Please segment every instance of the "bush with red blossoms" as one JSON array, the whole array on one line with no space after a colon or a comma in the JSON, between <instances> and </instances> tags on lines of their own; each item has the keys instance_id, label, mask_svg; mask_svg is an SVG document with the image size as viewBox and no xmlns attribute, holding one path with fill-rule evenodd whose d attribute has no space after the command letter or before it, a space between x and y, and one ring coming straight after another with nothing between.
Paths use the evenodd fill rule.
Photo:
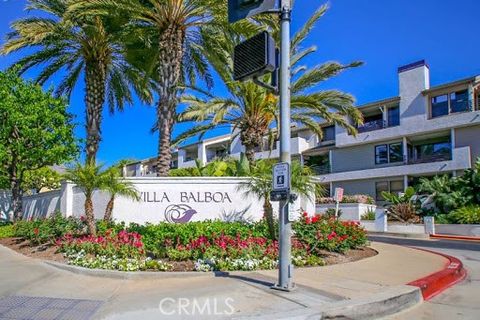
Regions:
<instances>
[{"instance_id":1,"label":"bush with red blossoms","mask_svg":"<svg viewBox=\"0 0 480 320\"><path fill-rule=\"evenodd\" d=\"M325 218L320 215L310 216L305 211L300 219L293 224L296 239L303 244L308 247L308 252L315 255L322 250L342 253L350 249L358 248L367 244L367 234L364 228L360 226L360 223L355 221L340 221L333 218Z\"/></svg>"},{"instance_id":2,"label":"bush with red blossoms","mask_svg":"<svg viewBox=\"0 0 480 320\"><path fill-rule=\"evenodd\" d=\"M60 249L61 252L84 252L91 255L98 256L124 258L139 258L145 255L144 245L143 244L141 235L135 232L129 232L122 230L116 233L108 229L104 236L89 236L75 237L70 234L65 235L56 242Z\"/></svg>"}]
</instances>

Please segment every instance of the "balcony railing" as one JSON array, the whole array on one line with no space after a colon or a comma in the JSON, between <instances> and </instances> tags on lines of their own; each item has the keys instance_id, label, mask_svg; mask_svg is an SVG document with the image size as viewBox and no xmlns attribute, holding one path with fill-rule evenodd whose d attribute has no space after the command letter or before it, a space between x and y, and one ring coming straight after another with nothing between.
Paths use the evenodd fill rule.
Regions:
<instances>
[{"instance_id":1,"label":"balcony railing","mask_svg":"<svg viewBox=\"0 0 480 320\"><path fill-rule=\"evenodd\" d=\"M360 133L361 133L373 131L383 129L387 127L387 124L385 120L377 120L373 121L370 121L365 123L357 128L359 134Z\"/></svg>"},{"instance_id":2,"label":"balcony railing","mask_svg":"<svg viewBox=\"0 0 480 320\"><path fill-rule=\"evenodd\" d=\"M311 168L317 176L318 175L322 175L331 173L331 166L328 164L324 165L320 165L312 166Z\"/></svg>"},{"instance_id":3,"label":"balcony railing","mask_svg":"<svg viewBox=\"0 0 480 320\"><path fill-rule=\"evenodd\" d=\"M452 155L450 154L436 154L432 155L424 155L420 157L414 158L409 158L408 160L408 164L415 164L428 163L435 162L448 161L452 160Z\"/></svg>"}]
</instances>

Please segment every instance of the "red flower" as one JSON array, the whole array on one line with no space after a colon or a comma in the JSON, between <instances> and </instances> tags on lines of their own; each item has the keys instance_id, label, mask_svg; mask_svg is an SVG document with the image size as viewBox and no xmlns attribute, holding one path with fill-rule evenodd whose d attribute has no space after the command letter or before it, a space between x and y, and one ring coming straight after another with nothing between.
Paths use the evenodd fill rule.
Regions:
<instances>
[{"instance_id":1,"label":"red flower","mask_svg":"<svg viewBox=\"0 0 480 320\"><path fill-rule=\"evenodd\" d=\"M39 229L38 228L34 228L33 233L34 231L35 236L38 236L39 234Z\"/></svg>"},{"instance_id":2,"label":"red flower","mask_svg":"<svg viewBox=\"0 0 480 320\"><path fill-rule=\"evenodd\" d=\"M328 235L327 239L330 240L334 239L337 235L335 231L333 231Z\"/></svg>"},{"instance_id":3,"label":"red flower","mask_svg":"<svg viewBox=\"0 0 480 320\"><path fill-rule=\"evenodd\" d=\"M307 217L308 215L308 214L305 210L303 213L303 217Z\"/></svg>"},{"instance_id":4,"label":"red flower","mask_svg":"<svg viewBox=\"0 0 480 320\"><path fill-rule=\"evenodd\" d=\"M315 223L318 222L319 218L321 218L317 215L313 217L311 221L313 222L311 223Z\"/></svg>"}]
</instances>

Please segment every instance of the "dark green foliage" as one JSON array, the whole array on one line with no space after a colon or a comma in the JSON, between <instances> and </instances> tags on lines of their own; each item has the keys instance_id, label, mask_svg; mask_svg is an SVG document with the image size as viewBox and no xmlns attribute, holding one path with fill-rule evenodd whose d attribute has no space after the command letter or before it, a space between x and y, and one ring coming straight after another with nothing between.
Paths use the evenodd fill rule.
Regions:
<instances>
[{"instance_id":1,"label":"dark green foliage","mask_svg":"<svg viewBox=\"0 0 480 320\"><path fill-rule=\"evenodd\" d=\"M420 180L418 188L419 193L428 195L432 198L435 206L425 211L425 214L433 215L437 217L437 222L448 223L476 223L471 221L477 221L478 208L480 205L480 157L471 169L466 170L462 176L452 178L446 175L442 176L437 176L431 179L424 178Z\"/></svg>"},{"instance_id":2,"label":"dark green foliage","mask_svg":"<svg viewBox=\"0 0 480 320\"><path fill-rule=\"evenodd\" d=\"M66 234L79 235L84 234L86 230L86 225L80 220L72 217L68 218L63 217L61 213L55 213L50 218L34 220L29 221L25 220L17 221L14 225L14 233L15 237L20 237L30 241L33 245L46 244L54 244L56 240Z\"/></svg>"},{"instance_id":3,"label":"dark green foliage","mask_svg":"<svg viewBox=\"0 0 480 320\"><path fill-rule=\"evenodd\" d=\"M464 224L480 224L480 206L478 205L468 205L470 206L463 207L455 210L449 215L451 220L455 222L455 223Z\"/></svg>"},{"instance_id":4,"label":"dark green foliage","mask_svg":"<svg viewBox=\"0 0 480 320\"><path fill-rule=\"evenodd\" d=\"M175 244L185 245L201 236L205 236L210 237L216 235L224 235L234 237L238 235L243 238L249 235L257 237L268 237L268 229L266 223L260 222L249 224L238 222L233 222L227 223L220 221L205 221L201 222L192 222L185 224L177 224L161 223L156 225L150 224L142 225L132 224L126 229L130 232L136 232L142 235L144 244L147 251L157 253L165 247L167 242L171 241Z\"/></svg>"}]
</instances>

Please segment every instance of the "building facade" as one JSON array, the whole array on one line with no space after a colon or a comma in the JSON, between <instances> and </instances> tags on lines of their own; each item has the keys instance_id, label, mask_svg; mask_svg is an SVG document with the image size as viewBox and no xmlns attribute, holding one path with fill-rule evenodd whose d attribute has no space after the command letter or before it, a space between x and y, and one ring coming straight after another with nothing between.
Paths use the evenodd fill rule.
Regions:
<instances>
[{"instance_id":1,"label":"building facade","mask_svg":"<svg viewBox=\"0 0 480 320\"><path fill-rule=\"evenodd\" d=\"M364 124L358 128L357 136L350 135L343 127L324 124L324 135L321 139L307 129L292 127L291 153L293 157L312 167L316 173L316 181L322 184L331 192L337 187L345 188L345 194L368 194L381 201L381 191L401 192L421 178L441 174L459 175L464 170L470 168L480 154L480 76L465 79L433 87L430 86L430 70L424 60L398 68L399 88L399 95L358 107L364 116ZM238 158L244 149L238 138L232 139L232 135L225 135L182 147L175 151L172 166L180 168L194 166L196 158L205 164L216 158L229 157ZM154 175L154 158L129 165L125 169L127 176ZM266 138L265 143L256 154L256 158L278 158L279 147L278 142L271 149Z\"/></svg>"},{"instance_id":2,"label":"building facade","mask_svg":"<svg viewBox=\"0 0 480 320\"><path fill-rule=\"evenodd\" d=\"M328 153L329 172L318 176L318 181L329 186L331 191L336 187L343 187L346 194L370 194L378 201L382 201L381 195L382 191L401 192L421 178L441 174L450 174L454 176L471 167L480 154L480 77L473 77L430 88L430 71L428 66L423 60L398 69L399 85L399 96L371 103L359 107L364 116L364 125L358 128L358 136L349 135L343 128L336 127L335 146L323 151L324 155Z\"/></svg>"}]
</instances>

